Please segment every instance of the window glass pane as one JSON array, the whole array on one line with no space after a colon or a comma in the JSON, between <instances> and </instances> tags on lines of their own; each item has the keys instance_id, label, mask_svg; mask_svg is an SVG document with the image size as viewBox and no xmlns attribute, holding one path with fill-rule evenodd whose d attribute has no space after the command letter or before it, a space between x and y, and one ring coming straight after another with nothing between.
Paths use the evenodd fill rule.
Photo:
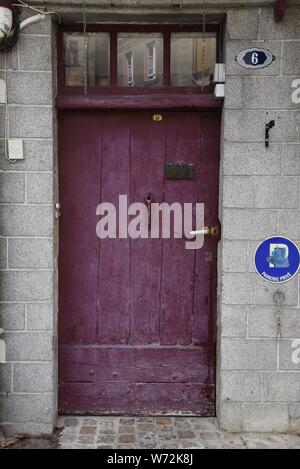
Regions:
<instances>
[{"instance_id":1,"label":"window glass pane","mask_svg":"<svg viewBox=\"0 0 300 469\"><path fill-rule=\"evenodd\" d=\"M87 63L88 75L88 86L105 86L109 85L109 61L110 35L107 33L88 33ZM65 75L65 82L67 86L84 86L84 66L85 62L84 55L84 35L81 33L64 33L64 53Z\"/></svg>"},{"instance_id":2,"label":"window glass pane","mask_svg":"<svg viewBox=\"0 0 300 469\"><path fill-rule=\"evenodd\" d=\"M159 33L120 33L118 36L118 86L163 86L163 36Z\"/></svg>"},{"instance_id":3,"label":"window glass pane","mask_svg":"<svg viewBox=\"0 0 300 469\"><path fill-rule=\"evenodd\" d=\"M216 61L216 33L207 33L204 35L201 33L173 33L171 36L171 86L207 86L212 83L214 70L214 66Z\"/></svg>"}]
</instances>

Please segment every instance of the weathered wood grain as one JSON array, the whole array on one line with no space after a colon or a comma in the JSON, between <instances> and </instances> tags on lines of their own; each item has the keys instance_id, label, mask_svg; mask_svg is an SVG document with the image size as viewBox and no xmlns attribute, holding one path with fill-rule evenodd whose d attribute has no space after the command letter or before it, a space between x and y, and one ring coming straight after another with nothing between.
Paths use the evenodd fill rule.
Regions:
<instances>
[{"instance_id":1,"label":"weathered wood grain","mask_svg":"<svg viewBox=\"0 0 300 469\"><path fill-rule=\"evenodd\" d=\"M185 250L186 239L158 239L98 239L96 235L96 207L101 202L109 202L118 207L119 195L127 195L129 202L144 202L146 193L152 192L153 202L205 203L206 224L218 225L219 135L219 114L211 112L162 112L163 120L155 123L151 111L78 111L61 111L59 119L60 198L62 207L60 226L59 397L60 412L101 413L158 413L213 415L215 402L215 362L217 238L206 238L203 248L198 251ZM165 162L182 162L195 164L195 178L191 180L166 180L165 175Z\"/></svg>"}]
</instances>

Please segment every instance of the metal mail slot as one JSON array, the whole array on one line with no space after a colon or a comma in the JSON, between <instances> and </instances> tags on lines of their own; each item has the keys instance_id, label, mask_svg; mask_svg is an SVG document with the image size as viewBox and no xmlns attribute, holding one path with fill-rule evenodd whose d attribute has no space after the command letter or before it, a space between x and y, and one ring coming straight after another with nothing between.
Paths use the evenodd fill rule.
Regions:
<instances>
[{"instance_id":1,"label":"metal mail slot","mask_svg":"<svg viewBox=\"0 0 300 469\"><path fill-rule=\"evenodd\" d=\"M194 179L195 172L194 169L194 164L188 163L189 164L183 163L167 163L165 169L165 175L167 179L184 179L189 180Z\"/></svg>"}]
</instances>

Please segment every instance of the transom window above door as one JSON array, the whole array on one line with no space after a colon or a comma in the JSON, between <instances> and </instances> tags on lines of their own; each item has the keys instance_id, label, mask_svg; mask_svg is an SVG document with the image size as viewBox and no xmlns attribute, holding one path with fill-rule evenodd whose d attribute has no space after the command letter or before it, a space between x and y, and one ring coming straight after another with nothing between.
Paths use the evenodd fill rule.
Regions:
<instances>
[{"instance_id":1,"label":"transom window above door","mask_svg":"<svg viewBox=\"0 0 300 469\"><path fill-rule=\"evenodd\" d=\"M118 78L118 86L163 86L163 35L159 33L119 33L117 40L117 56Z\"/></svg>"},{"instance_id":2,"label":"transom window above door","mask_svg":"<svg viewBox=\"0 0 300 469\"><path fill-rule=\"evenodd\" d=\"M207 26L204 34L199 26L195 27L189 26L185 27L173 26L166 27L162 30L158 27L134 27L128 28L101 26L89 26L85 35L80 29L81 25L71 26L63 26L60 32L59 85L60 92L68 94L82 92L83 88L88 89L88 94L109 93L112 88L120 91L125 88L130 93L143 89L176 89L180 92L190 90L191 93L212 92L214 64L220 60L220 25Z\"/></svg>"}]
</instances>

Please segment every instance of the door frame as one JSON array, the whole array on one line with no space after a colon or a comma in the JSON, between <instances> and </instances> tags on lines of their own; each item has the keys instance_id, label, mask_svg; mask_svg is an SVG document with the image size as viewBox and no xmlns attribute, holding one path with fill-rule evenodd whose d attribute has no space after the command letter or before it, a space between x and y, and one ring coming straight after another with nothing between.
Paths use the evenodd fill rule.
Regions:
<instances>
[{"instance_id":1,"label":"door frame","mask_svg":"<svg viewBox=\"0 0 300 469\"><path fill-rule=\"evenodd\" d=\"M221 122L223 102L214 98L212 86L201 89L201 87L170 87L170 79L165 82L163 88L130 88L126 87L120 88L114 84L108 87L90 87L87 96L83 92L83 87L65 87L64 82L63 32L82 32L82 26L78 24L65 24L58 27L57 48L57 77L58 91L56 101L56 107L59 113L65 110L86 109L119 110L145 111L152 109L171 111L215 112L220 120L220 133L222 128ZM189 25L185 26L179 25L143 25L139 26L119 24L110 26L106 25L87 25L87 32L110 32L114 45L110 49L110 56L116 53L116 44L117 32L164 32L165 38L164 47L167 43L167 50L164 49L164 74L168 68L165 62L169 61L169 79L170 77L170 38L171 32L202 32L202 25ZM219 311L218 300L219 278L218 270L219 262L219 255L217 255L216 266L216 290L214 320L215 324L215 387L216 391L215 400L216 411L218 415L218 375L219 369L218 344L219 340L217 330ZM214 31L217 35L217 52L216 63L221 62L223 25L219 24L206 26L206 31ZM117 69L111 59L110 70L116 77ZM220 212L220 200L219 202L219 214ZM220 236L218 252L220 248Z\"/></svg>"}]
</instances>

